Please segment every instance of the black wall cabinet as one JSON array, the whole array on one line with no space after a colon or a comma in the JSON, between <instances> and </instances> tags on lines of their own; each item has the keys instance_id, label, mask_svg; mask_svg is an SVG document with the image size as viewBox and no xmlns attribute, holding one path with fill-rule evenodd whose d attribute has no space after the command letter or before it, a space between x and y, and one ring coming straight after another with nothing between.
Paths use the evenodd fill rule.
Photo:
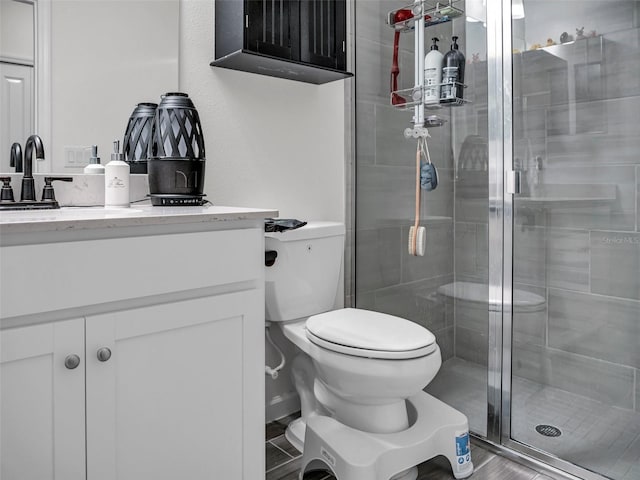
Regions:
<instances>
[{"instance_id":1,"label":"black wall cabinet","mask_svg":"<svg viewBox=\"0 0 640 480\"><path fill-rule=\"evenodd\" d=\"M320 84L352 76L346 69L346 0L215 0L215 59L210 65L312 83Z\"/></svg>"}]
</instances>

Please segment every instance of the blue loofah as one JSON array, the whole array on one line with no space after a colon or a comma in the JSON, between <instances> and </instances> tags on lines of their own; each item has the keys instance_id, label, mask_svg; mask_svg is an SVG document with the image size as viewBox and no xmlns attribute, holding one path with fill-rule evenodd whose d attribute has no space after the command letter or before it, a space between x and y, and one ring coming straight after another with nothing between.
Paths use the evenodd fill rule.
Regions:
<instances>
[{"instance_id":1,"label":"blue loofah","mask_svg":"<svg viewBox=\"0 0 640 480\"><path fill-rule=\"evenodd\" d=\"M437 187L438 183L438 175L437 170L434 164L430 163L422 163L420 173L420 180L421 188L427 191L432 191Z\"/></svg>"}]
</instances>

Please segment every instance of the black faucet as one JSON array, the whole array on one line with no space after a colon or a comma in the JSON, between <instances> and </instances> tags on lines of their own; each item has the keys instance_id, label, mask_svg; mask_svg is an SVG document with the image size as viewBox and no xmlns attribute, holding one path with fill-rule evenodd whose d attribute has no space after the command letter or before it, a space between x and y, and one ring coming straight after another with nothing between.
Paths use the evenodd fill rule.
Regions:
<instances>
[{"instance_id":1,"label":"black faucet","mask_svg":"<svg viewBox=\"0 0 640 480\"><path fill-rule=\"evenodd\" d=\"M38 135L31 135L27 140L25 145L24 168L24 173L22 181L21 197L21 201L36 201L35 186L33 175L33 151L35 147L36 159L44 159L44 148L42 140Z\"/></svg>"},{"instance_id":2,"label":"black faucet","mask_svg":"<svg viewBox=\"0 0 640 480\"><path fill-rule=\"evenodd\" d=\"M37 135L32 135L26 140L24 162L22 158L22 151L19 143L12 144L11 153L11 166L16 166L16 172L22 171L22 167L24 167L21 196L20 201L15 201L10 183L11 177L0 177L0 180L3 184L0 193L0 210L23 210L46 209L56 209L61 207L56 200L52 184L55 180L69 182L73 181L73 177L56 177L48 176L44 177L45 186L44 187L41 201L36 200L33 172L33 156L35 148L36 159L44 159L44 147L41 138Z\"/></svg>"}]
</instances>

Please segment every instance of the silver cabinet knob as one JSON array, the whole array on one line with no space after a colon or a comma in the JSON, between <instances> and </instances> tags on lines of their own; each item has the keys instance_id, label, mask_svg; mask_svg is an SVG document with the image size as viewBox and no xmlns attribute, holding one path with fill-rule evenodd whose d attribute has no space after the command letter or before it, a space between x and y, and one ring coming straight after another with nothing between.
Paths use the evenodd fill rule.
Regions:
<instances>
[{"instance_id":1,"label":"silver cabinet knob","mask_svg":"<svg viewBox=\"0 0 640 480\"><path fill-rule=\"evenodd\" d=\"M107 347L103 347L97 350L97 357L100 362L104 362L108 361L111 357L112 353L110 349Z\"/></svg>"},{"instance_id":2,"label":"silver cabinet knob","mask_svg":"<svg viewBox=\"0 0 640 480\"><path fill-rule=\"evenodd\" d=\"M80 362L80 357L77 355L73 354L66 356L64 364L66 368L72 370L79 366Z\"/></svg>"}]
</instances>

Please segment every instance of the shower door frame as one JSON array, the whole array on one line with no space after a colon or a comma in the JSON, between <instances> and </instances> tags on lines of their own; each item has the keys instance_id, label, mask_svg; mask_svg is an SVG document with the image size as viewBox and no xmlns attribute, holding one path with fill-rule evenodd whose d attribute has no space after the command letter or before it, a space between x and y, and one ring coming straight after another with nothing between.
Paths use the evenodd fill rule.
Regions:
<instances>
[{"instance_id":1,"label":"shower door frame","mask_svg":"<svg viewBox=\"0 0 640 480\"><path fill-rule=\"evenodd\" d=\"M487 438L478 438L506 456L533 467L549 471L560 477L578 480L608 480L608 478L511 438L512 392L514 244L514 198L517 193L518 183L513 164L513 111L512 0L486 0L487 35L488 103L489 191L489 311L487 402Z\"/></svg>"}]
</instances>

